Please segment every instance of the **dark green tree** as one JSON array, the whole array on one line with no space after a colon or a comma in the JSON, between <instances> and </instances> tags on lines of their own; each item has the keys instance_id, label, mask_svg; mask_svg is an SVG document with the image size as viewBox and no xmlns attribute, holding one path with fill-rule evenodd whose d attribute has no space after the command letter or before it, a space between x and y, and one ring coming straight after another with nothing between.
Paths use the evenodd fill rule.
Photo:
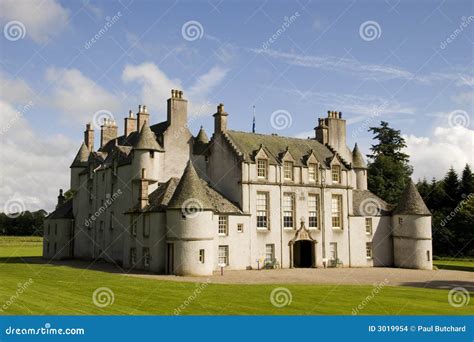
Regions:
<instances>
[{"instance_id":1,"label":"dark green tree","mask_svg":"<svg viewBox=\"0 0 474 342\"><path fill-rule=\"evenodd\" d=\"M460 192L462 198L462 196L466 197L470 194L474 193L474 176L469 165L467 163L465 167L463 170L461 178L460 187Z\"/></svg>"},{"instance_id":2,"label":"dark green tree","mask_svg":"<svg viewBox=\"0 0 474 342\"><path fill-rule=\"evenodd\" d=\"M459 188L460 186L459 179L457 173L452 166L447 173L443 180L443 184L444 196L443 195L444 207L448 210L453 210L457 206L461 199Z\"/></svg>"},{"instance_id":3,"label":"dark green tree","mask_svg":"<svg viewBox=\"0 0 474 342\"><path fill-rule=\"evenodd\" d=\"M368 166L368 188L377 195L389 203L396 204L407 183L409 178L412 173L412 169L409 164L409 156L402 152L406 145L400 131L389 127L387 122L381 121L380 127L370 127L369 129L374 135L374 139L378 142L371 147L372 154L366 155L369 159Z\"/></svg>"}]
</instances>

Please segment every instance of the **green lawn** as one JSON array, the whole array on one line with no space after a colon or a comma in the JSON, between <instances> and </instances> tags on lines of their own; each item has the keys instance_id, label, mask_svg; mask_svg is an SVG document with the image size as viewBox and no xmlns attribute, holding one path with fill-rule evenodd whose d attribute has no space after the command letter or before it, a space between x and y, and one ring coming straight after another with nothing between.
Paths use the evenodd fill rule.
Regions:
<instances>
[{"instance_id":1,"label":"green lawn","mask_svg":"<svg viewBox=\"0 0 474 342\"><path fill-rule=\"evenodd\" d=\"M439 269L443 269L456 270L474 272L474 259L457 259L447 258L443 258L438 260L434 260L433 263Z\"/></svg>"},{"instance_id":2,"label":"green lawn","mask_svg":"<svg viewBox=\"0 0 474 342\"><path fill-rule=\"evenodd\" d=\"M44 264L38 257L41 253L41 240L37 238L0 238L0 311L0 315L21 314L57 315L62 314L146 315L148 314L171 315L182 305L181 314L216 315L265 314L288 315L327 314L342 314L349 315L375 289L370 286L284 285L205 285L137 278L116 274L70 267ZM448 290L441 290L386 286L366 304L359 314L391 314L395 315L432 314L460 315L473 313L473 299L467 307L455 308L448 304ZM280 309L270 303L270 295L273 289L282 286L291 291L292 303ZM102 308L95 305L92 300L93 291L101 287L106 287L112 290L114 294L114 303ZM32 282L21 294L17 293L18 286L27 282L31 277ZM25 260L21 256L37 256Z\"/></svg>"}]
</instances>

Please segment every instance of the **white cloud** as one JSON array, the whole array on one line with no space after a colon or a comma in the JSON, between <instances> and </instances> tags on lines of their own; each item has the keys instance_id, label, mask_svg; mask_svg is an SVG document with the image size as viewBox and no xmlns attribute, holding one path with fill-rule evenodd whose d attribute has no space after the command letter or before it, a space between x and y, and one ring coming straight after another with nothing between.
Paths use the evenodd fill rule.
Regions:
<instances>
[{"instance_id":1,"label":"white cloud","mask_svg":"<svg viewBox=\"0 0 474 342\"><path fill-rule=\"evenodd\" d=\"M77 123L83 124L91 120L95 112L102 110L106 110L113 113L119 109L120 100L113 94L109 92L84 75L78 69L61 69L52 67L47 69L46 74L46 79L51 82L54 82L50 101L53 106L59 110L63 119Z\"/></svg>"},{"instance_id":2,"label":"white cloud","mask_svg":"<svg viewBox=\"0 0 474 342\"><path fill-rule=\"evenodd\" d=\"M59 2L55 0L2 0L0 3L0 16L6 21L10 21L14 20L19 21L25 26L27 36L37 43L44 43L50 38L58 34L67 26L69 17L69 10L61 6Z\"/></svg>"},{"instance_id":3,"label":"white cloud","mask_svg":"<svg viewBox=\"0 0 474 342\"><path fill-rule=\"evenodd\" d=\"M413 135L403 136L406 140L407 146L406 152L410 155L410 161L414 168L413 178L415 181L424 177L428 179L433 177L442 178L452 165L456 170L460 172L466 164L474 165L474 130L459 126L457 127L436 127L431 137L420 137Z\"/></svg>"},{"instance_id":4,"label":"white cloud","mask_svg":"<svg viewBox=\"0 0 474 342\"><path fill-rule=\"evenodd\" d=\"M198 77L192 86L187 89L183 89L182 81L178 79L171 79L153 63L145 63L138 65L127 65L122 75L123 82L137 82L142 86L141 93L141 97L144 103L148 105L153 111L159 111L164 109L166 103L166 99L169 98L171 89L182 89L185 97L189 100L189 110L190 116L198 116L203 114L207 114L210 109L210 103L209 98L213 89L220 84L227 74L227 70L220 67L214 67L204 74Z\"/></svg>"},{"instance_id":5,"label":"white cloud","mask_svg":"<svg viewBox=\"0 0 474 342\"><path fill-rule=\"evenodd\" d=\"M23 104L33 100L35 96L35 93L25 81L21 79L14 79L10 78L6 75L0 73L0 91L2 99L6 101L18 104Z\"/></svg>"}]
</instances>

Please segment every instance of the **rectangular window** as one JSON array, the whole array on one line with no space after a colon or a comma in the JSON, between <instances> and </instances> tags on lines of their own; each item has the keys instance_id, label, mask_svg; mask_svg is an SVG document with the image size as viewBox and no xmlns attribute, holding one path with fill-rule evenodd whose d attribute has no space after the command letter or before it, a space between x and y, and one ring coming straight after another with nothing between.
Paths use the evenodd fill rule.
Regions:
<instances>
[{"instance_id":1,"label":"rectangular window","mask_svg":"<svg viewBox=\"0 0 474 342\"><path fill-rule=\"evenodd\" d=\"M201 263L205 263L205 251L204 249L200 249L199 252L199 262Z\"/></svg>"},{"instance_id":2,"label":"rectangular window","mask_svg":"<svg viewBox=\"0 0 474 342\"><path fill-rule=\"evenodd\" d=\"M218 247L218 264L221 266L227 266L229 263L229 247L226 245L222 245Z\"/></svg>"},{"instance_id":3,"label":"rectangular window","mask_svg":"<svg viewBox=\"0 0 474 342\"><path fill-rule=\"evenodd\" d=\"M237 232L239 233L243 233L243 231L244 225L241 223L240 222L237 226Z\"/></svg>"},{"instance_id":4,"label":"rectangular window","mask_svg":"<svg viewBox=\"0 0 474 342\"><path fill-rule=\"evenodd\" d=\"M275 248L274 244L266 244L266 252L265 257L266 255L266 260L269 261L274 260L275 256Z\"/></svg>"},{"instance_id":5,"label":"rectangular window","mask_svg":"<svg viewBox=\"0 0 474 342\"><path fill-rule=\"evenodd\" d=\"M333 165L331 169L332 173L332 182L335 183L340 183L341 181L341 167L338 165Z\"/></svg>"},{"instance_id":6,"label":"rectangular window","mask_svg":"<svg viewBox=\"0 0 474 342\"><path fill-rule=\"evenodd\" d=\"M143 217L143 235L144 237L148 237L150 234L150 216L149 214L145 214Z\"/></svg>"},{"instance_id":7,"label":"rectangular window","mask_svg":"<svg viewBox=\"0 0 474 342\"><path fill-rule=\"evenodd\" d=\"M429 250L425 253L427 253L427 261L431 261L430 251Z\"/></svg>"},{"instance_id":8,"label":"rectangular window","mask_svg":"<svg viewBox=\"0 0 474 342\"><path fill-rule=\"evenodd\" d=\"M47 228L47 235L49 235L50 231L50 226L48 223Z\"/></svg>"},{"instance_id":9,"label":"rectangular window","mask_svg":"<svg viewBox=\"0 0 474 342\"><path fill-rule=\"evenodd\" d=\"M403 223L403 218L401 217L398 218L398 222L401 226Z\"/></svg>"},{"instance_id":10,"label":"rectangular window","mask_svg":"<svg viewBox=\"0 0 474 342\"><path fill-rule=\"evenodd\" d=\"M365 225L366 233L367 235L371 235L372 233L372 218L365 218Z\"/></svg>"},{"instance_id":11,"label":"rectangular window","mask_svg":"<svg viewBox=\"0 0 474 342\"><path fill-rule=\"evenodd\" d=\"M269 228L268 220L269 194L266 192L258 192L257 195L257 228Z\"/></svg>"},{"instance_id":12,"label":"rectangular window","mask_svg":"<svg viewBox=\"0 0 474 342\"><path fill-rule=\"evenodd\" d=\"M99 227L102 232L104 229L104 221L101 220L99 224Z\"/></svg>"},{"instance_id":13,"label":"rectangular window","mask_svg":"<svg viewBox=\"0 0 474 342\"><path fill-rule=\"evenodd\" d=\"M154 157L154 151L150 151L149 154L151 159L155 158Z\"/></svg>"},{"instance_id":14,"label":"rectangular window","mask_svg":"<svg viewBox=\"0 0 474 342\"><path fill-rule=\"evenodd\" d=\"M333 242L329 244L329 254L330 260L337 260L338 258L337 247L337 243Z\"/></svg>"},{"instance_id":15,"label":"rectangular window","mask_svg":"<svg viewBox=\"0 0 474 342\"><path fill-rule=\"evenodd\" d=\"M367 242L366 245L366 258L368 259L372 259L372 242Z\"/></svg>"},{"instance_id":16,"label":"rectangular window","mask_svg":"<svg viewBox=\"0 0 474 342\"><path fill-rule=\"evenodd\" d=\"M136 252L136 248L131 248L130 251L130 263L132 267L136 264L137 257Z\"/></svg>"},{"instance_id":17,"label":"rectangular window","mask_svg":"<svg viewBox=\"0 0 474 342\"><path fill-rule=\"evenodd\" d=\"M218 217L218 234L221 235L228 235L228 217L222 215Z\"/></svg>"},{"instance_id":18,"label":"rectangular window","mask_svg":"<svg viewBox=\"0 0 474 342\"><path fill-rule=\"evenodd\" d=\"M151 259L150 255L150 251L149 248L145 247L143 249L143 259L144 267L147 268L149 267L150 263L150 259Z\"/></svg>"},{"instance_id":19,"label":"rectangular window","mask_svg":"<svg viewBox=\"0 0 474 342\"><path fill-rule=\"evenodd\" d=\"M136 236L137 234L137 224L136 219L133 215L131 218L131 232L133 236Z\"/></svg>"},{"instance_id":20,"label":"rectangular window","mask_svg":"<svg viewBox=\"0 0 474 342\"><path fill-rule=\"evenodd\" d=\"M268 165L267 160L262 159L258 159L257 162L257 174L258 178L262 178L265 179L267 178L267 171Z\"/></svg>"},{"instance_id":21,"label":"rectangular window","mask_svg":"<svg viewBox=\"0 0 474 342\"><path fill-rule=\"evenodd\" d=\"M315 194L309 194L308 197L308 207L309 225L309 229L313 228L314 229L318 228L319 208L319 196Z\"/></svg>"},{"instance_id":22,"label":"rectangular window","mask_svg":"<svg viewBox=\"0 0 474 342\"><path fill-rule=\"evenodd\" d=\"M53 234L57 235L57 224L55 224L55 233Z\"/></svg>"},{"instance_id":23,"label":"rectangular window","mask_svg":"<svg viewBox=\"0 0 474 342\"><path fill-rule=\"evenodd\" d=\"M294 194L289 193L285 193L284 195L283 202L283 224L284 228L294 228Z\"/></svg>"},{"instance_id":24,"label":"rectangular window","mask_svg":"<svg viewBox=\"0 0 474 342\"><path fill-rule=\"evenodd\" d=\"M293 180L293 162L289 161L285 161L284 164L284 179L287 180Z\"/></svg>"},{"instance_id":25,"label":"rectangular window","mask_svg":"<svg viewBox=\"0 0 474 342\"><path fill-rule=\"evenodd\" d=\"M112 230L113 230L114 218L114 213L112 210L109 215L109 229Z\"/></svg>"},{"instance_id":26,"label":"rectangular window","mask_svg":"<svg viewBox=\"0 0 474 342\"><path fill-rule=\"evenodd\" d=\"M342 195L332 195L332 228L338 229L342 229Z\"/></svg>"},{"instance_id":27,"label":"rectangular window","mask_svg":"<svg viewBox=\"0 0 474 342\"><path fill-rule=\"evenodd\" d=\"M309 182L317 182L318 180L317 164L313 163L310 163L308 167L308 174Z\"/></svg>"}]
</instances>

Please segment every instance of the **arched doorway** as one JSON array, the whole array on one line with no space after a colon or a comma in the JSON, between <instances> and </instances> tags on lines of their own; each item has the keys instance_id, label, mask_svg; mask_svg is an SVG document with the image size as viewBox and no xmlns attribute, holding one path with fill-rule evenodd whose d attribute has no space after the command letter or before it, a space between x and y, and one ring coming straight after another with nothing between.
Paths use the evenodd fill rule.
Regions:
<instances>
[{"instance_id":1,"label":"arched doorway","mask_svg":"<svg viewBox=\"0 0 474 342\"><path fill-rule=\"evenodd\" d=\"M312 241L308 240L299 240L294 243L294 267L301 268L308 268L313 267L313 252L314 250Z\"/></svg>"}]
</instances>

